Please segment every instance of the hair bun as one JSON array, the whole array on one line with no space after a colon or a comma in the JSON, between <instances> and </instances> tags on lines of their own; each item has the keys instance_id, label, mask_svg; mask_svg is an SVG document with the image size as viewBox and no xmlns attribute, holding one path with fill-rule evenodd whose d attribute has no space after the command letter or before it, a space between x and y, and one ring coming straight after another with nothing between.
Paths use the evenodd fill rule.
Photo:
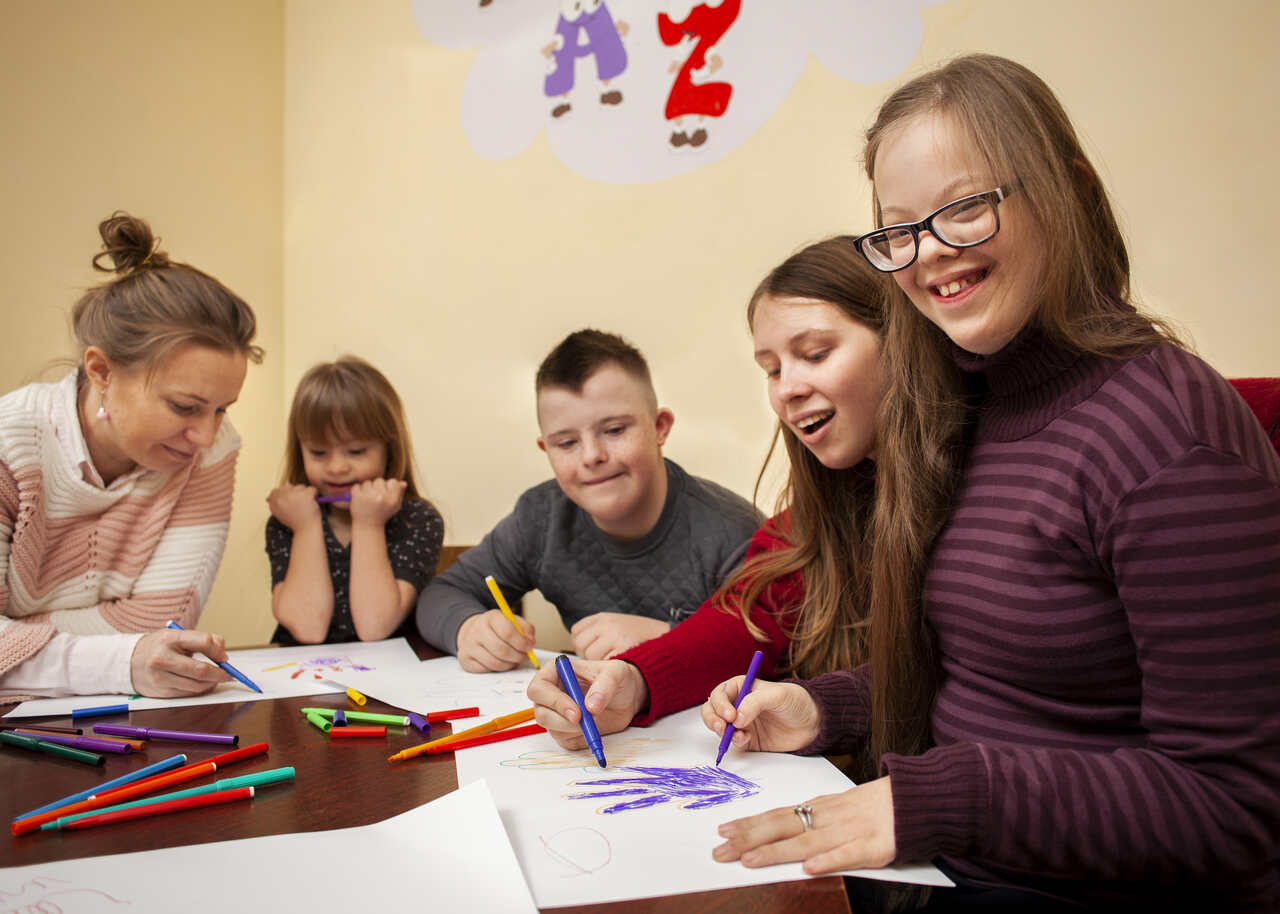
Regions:
<instances>
[{"instance_id":1,"label":"hair bun","mask_svg":"<svg viewBox=\"0 0 1280 914\"><path fill-rule=\"evenodd\" d=\"M154 234L146 221L118 210L99 224L99 232L103 242L103 250L94 256L92 263L95 269L106 272L125 273L145 265L155 267L168 265L169 261L167 254L158 249L159 240ZM110 265L104 265L102 258L110 258Z\"/></svg>"}]
</instances>

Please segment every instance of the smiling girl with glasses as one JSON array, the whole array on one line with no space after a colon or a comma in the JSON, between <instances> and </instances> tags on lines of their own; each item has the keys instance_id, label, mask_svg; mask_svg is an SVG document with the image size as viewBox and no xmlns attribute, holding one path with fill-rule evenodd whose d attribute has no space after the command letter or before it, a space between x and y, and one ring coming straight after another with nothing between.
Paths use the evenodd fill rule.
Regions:
<instances>
[{"instance_id":1,"label":"smiling girl with glasses","mask_svg":"<svg viewBox=\"0 0 1280 914\"><path fill-rule=\"evenodd\" d=\"M996 56L963 57L911 81L888 97L866 138L878 230L858 240L864 257L895 278L884 351L888 388L879 434L870 664L799 683L757 683L734 713L734 689L716 689L703 712L713 730L733 721L738 744L766 750L840 754L870 741L883 776L845 793L811 800L803 817L790 807L722 825L716 858L754 866L801 859L810 873L935 859L959 886L936 894L930 911L977 903L1022 903L1038 909L1124 904L1167 910L1277 910L1280 784L1280 638L1280 460L1245 404L1222 377L1131 304L1127 250L1101 182L1051 89L1028 69ZM796 720L813 721L798 738L768 739Z\"/></svg>"}]
</instances>

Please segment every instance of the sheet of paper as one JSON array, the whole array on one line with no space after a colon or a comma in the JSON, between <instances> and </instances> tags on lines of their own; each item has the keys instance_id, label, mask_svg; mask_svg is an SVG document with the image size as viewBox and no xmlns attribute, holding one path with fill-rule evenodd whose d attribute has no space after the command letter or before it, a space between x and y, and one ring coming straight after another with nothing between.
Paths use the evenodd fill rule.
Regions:
<instances>
[{"instance_id":1,"label":"sheet of paper","mask_svg":"<svg viewBox=\"0 0 1280 914\"><path fill-rule=\"evenodd\" d=\"M23 702L3 716L13 718L66 715L79 708L128 702L131 710L139 710L302 696L344 691L334 678L348 672L412 672L421 663L404 637L382 641L241 650L229 651L229 662L264 690L260 695L236 681L222 684L210 693L189 698L130 698L126 695L103 695L40 699Z\"/></svg>"},{"instance_id":2,"label":"sheet of paper","mask_svg":"<svg viewBox=\"0 0 1280 914\"><path fill-rule=\"evenodd\" d=\"M635 728L603 737L608 770L599 768L589 751L563 751L546 733L459 751L456 756L459 785L487 780L527 880L539 907L589 904L809 878L797 863L758 869L714 862L710 851L721 842L715 827L723 822L847 789L853 784L825 759L731 750L718 770L713 765L718 739L705 728L695 707L645 728ZM937 885L953 884L932 865L852 872L870 878Z\"/></svg>"},{"instance_id":3,"label":"sheet of paper","mask_svg":"<svg viewBox=\"0 0 1280 914\"><path fill-rule=\"evenodd\" d=\"M335 680L395 707L420 713L473 706L480 708L480 716L457 721L454 731L482 723L494 717L531 707L526 690L536 670L526 662L516 669L507 672L476 674L463 670L456 657L449 656L418 662L414 669L345 670L333 676ZM544 666L554 663L556 652L536 650L535 654Z\"/></svg>"},{"instance_id":4,"label":"sheet of paper","mask_svg":"<svg viewBox=\"0 0 1280 914\"><path fill-rule=\"evenodd\" d=\"M125 910L142 914L226 914L230 911L399 911L424 906L443 911L485 914L495 911L537 913L487 786L479 780L430 803L376 824L354 828L265 837L0 869L0 909L78 914Z\"/></svg>"}]
</instances>

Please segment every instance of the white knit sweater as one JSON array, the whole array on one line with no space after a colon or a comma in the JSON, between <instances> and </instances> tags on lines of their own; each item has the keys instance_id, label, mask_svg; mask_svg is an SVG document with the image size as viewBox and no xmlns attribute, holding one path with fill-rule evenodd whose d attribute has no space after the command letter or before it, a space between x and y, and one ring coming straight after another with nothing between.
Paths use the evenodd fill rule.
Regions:
<instances>
[{"instance_id":1,"label":"white knit sweater","mask_svg":"<svg viewBox=\"0 0 1280 914\"><path fill-rule=\"evenodd\" d=\"M225 544L240 440L230 422L224 420L213 444L173 474L139 469L103 487L76 457L88 457L76 406L75 372L58 383L27 385L0 398L0 699L31 682L31 669L14 669L35 658L58 632L80 637L157 630L171 619L193 627L211 587ZM117 639L92 638L78 647L82 658L88 648L116 667L102 672L119 682L122 651ZM35 664L59 680L46 683L49 690L65 691L72 686L62 665Z\"/></svg>"}]
</instances>

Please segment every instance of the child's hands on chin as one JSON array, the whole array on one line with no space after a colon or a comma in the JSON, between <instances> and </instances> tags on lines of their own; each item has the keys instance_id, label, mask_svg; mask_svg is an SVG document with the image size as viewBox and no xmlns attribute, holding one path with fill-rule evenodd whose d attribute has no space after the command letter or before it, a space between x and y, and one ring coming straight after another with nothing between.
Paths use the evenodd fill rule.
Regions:
<instances>
[{"instance_id":1,"label":"child's hands on chin","mask_svg":"<svg viewBox=\"0 0 1280 914\"><path fill-rule=\"evenodd\" d=\"M363 522L382 526L400 510L407 485L406 481L398 479L380 479L365 480L351 488L350 511L353 525Z\"/></svg>"},{"instance_id":2,"label":"child's hands on chin","mask_svg":"<svg viewBox=\"0 0 1280 914\"><path fill-rule=\"evenodd\" d=\"M272 515L283 524L296 532L301 527L313 522L318 523L321 517L320 506L316 503L317 491L313 486L297 484L286 484L273 490L266 498Z\"/></svg>"}]
</instances>

